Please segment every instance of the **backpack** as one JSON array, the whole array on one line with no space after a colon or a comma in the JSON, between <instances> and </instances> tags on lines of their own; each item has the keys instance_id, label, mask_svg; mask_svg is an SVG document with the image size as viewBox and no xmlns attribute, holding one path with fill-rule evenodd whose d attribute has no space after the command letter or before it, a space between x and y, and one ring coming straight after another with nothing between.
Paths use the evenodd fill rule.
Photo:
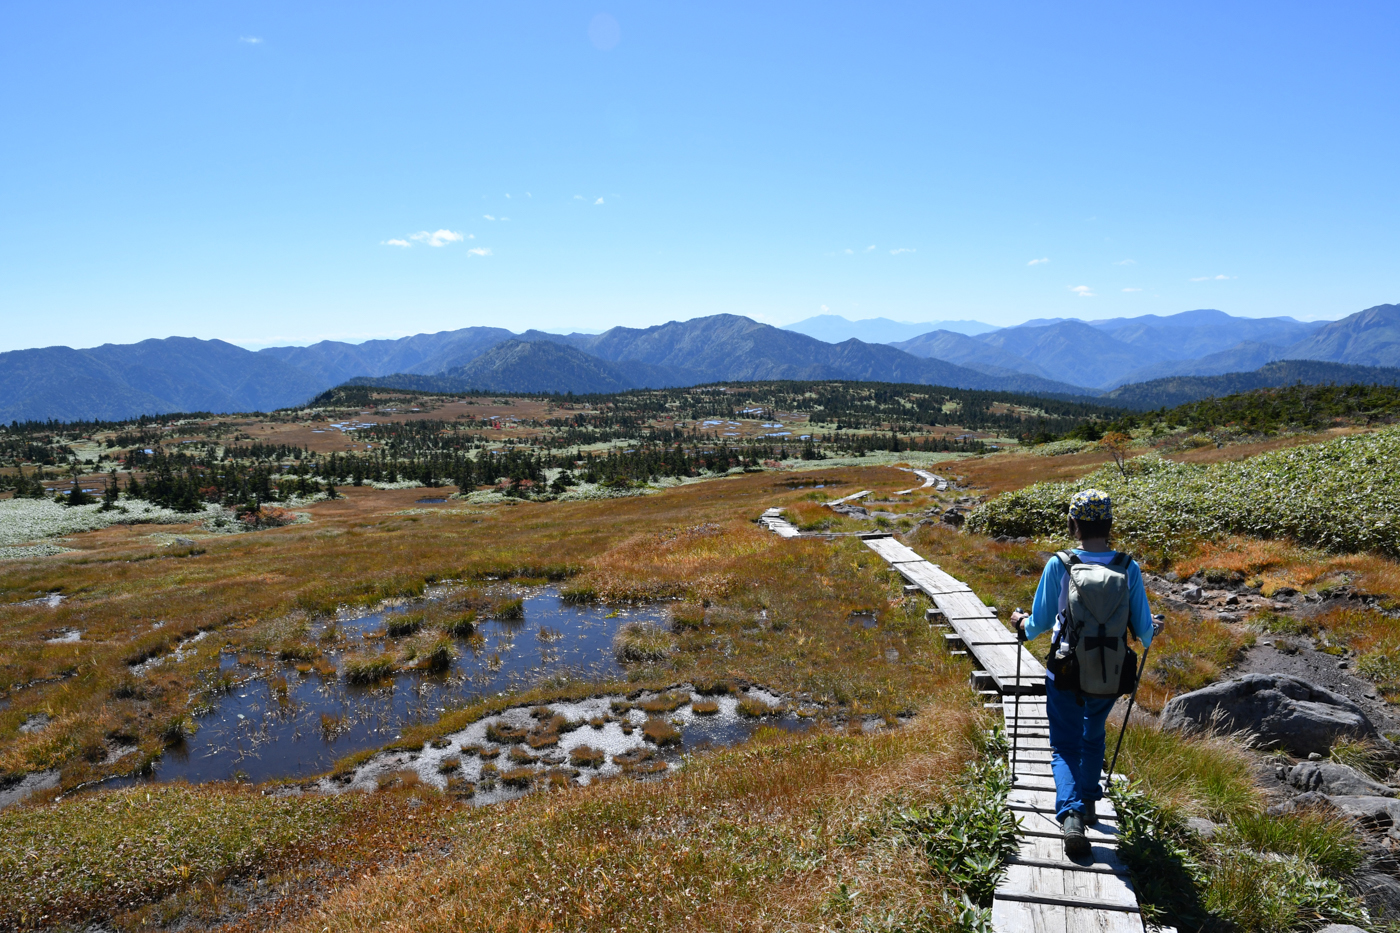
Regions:
<instances>
[{"instance_id":1,"label":"backpack","mask_svg":"<svg viewBox=\"0 0 1400 933\"><path fill-rule=\"evenodd\" d=\"M1127 645L1130 603L1127 576L1131 555L1118 551L1108 564L1087 562L1072 552L1062 551L1055 555L1065 569L1069 594L1065 617L1052 644L1046 667L1055 677L1055 687L1093 698L1115 697L1131 693L1137 684L1137 656Z\"/></svg>"}]
</instances>

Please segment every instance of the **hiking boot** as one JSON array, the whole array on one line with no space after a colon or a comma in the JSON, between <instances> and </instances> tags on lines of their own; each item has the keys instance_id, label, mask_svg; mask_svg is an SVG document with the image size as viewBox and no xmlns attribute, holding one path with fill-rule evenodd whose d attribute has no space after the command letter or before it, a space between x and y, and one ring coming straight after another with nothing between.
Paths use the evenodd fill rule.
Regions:
<instances>
[{"instance_id":1,"label":"hiking boot","mask_svg":"<svg viewBox=\"0 0 1400 933\"><path fill-rule=\"evenodd\" d=\"M1080 858L1088 856L1091 852L1091 847L1085 833L1085 823L1083 815L1077 812L1069 812L1062 822L1064 851L1068 858Z\"/></svg>"},{"instance_id":2,"label":"hiking boot","mask_svg":"<svg viewBox=\"0 0 1400 933\"><path fill-rule=\"evenodd\" d=\"M1098 824L1098 818L1096 812L1096 803L1092 801L1086 804L1084 815L1084 822L1086 826L1092 826Z\"/></svg>"}]
</instances>

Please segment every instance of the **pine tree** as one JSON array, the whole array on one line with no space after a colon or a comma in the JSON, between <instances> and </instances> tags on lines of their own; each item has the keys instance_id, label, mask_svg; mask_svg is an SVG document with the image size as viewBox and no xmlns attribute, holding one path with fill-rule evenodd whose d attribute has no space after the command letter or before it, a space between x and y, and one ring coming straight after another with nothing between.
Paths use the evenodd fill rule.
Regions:
<instances>
[{"instance_id":1,"label":"pine tree","mask_svg":"<svg viewBox=\"0 0 1400 933\"><path fill-rule=\"evenodd\" d=\"M95 500L82 489L81 483L75 480L73 485L66 498L61 499L68 507L92 504Z\"/></svg>"},{"instance_id":2,"label":"pine tree","mask_svg":"<svg viewBox=\"0 0 1400 933\"><path fill-rule=\"evenodd\" d=\"M110 511L115 507L118 500L119 494L115 469L108 473L106 486L104 490L103 497L102 511Z\"/></svg>"}]
</instances>

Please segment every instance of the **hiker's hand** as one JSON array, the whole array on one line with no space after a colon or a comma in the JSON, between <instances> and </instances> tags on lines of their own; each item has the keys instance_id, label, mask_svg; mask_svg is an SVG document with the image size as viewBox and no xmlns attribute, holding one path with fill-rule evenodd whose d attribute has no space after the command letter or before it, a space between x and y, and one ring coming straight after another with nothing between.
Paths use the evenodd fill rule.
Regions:
<instances>
[{"instance_id":1,"label":"hiker's hand","mask_svg":"<svg viewBox=\"0 0 1400 933\"><path fill-rule=\"evenodd\" d=\"M1026 635L1024 627L1024 623L1031 615L1018 609L1011 614L1010 619L1016 630L1018 641L1022 642L1026 641Z\"/></svg>"}]
</instances>

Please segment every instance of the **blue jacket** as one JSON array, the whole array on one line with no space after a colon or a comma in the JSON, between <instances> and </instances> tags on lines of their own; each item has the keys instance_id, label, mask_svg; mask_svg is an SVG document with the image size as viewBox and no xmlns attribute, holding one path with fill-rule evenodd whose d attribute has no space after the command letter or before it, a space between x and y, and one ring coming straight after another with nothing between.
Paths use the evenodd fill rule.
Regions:
<instances>
[{"instance_id":1,"label":"blue jacket","mask_svg":"<svg viewBox=\"0 0 1400 933\"><path fill-rule=\"evenodd\" d=\"M1027 640L1033 639L1049 631L1058 631L1068 604L1068 591L1065 585L1066 571L1063 564L1053 556L1046 564L1035 595L1030 618L1024 622ZM1145 647L1149 645L1153 635L1153 617L1137 561L1131 560L1126 571L1130 603L1129 612L1129 627ZM1072 552L1086 562L1109 563L1117 552L1090 552L1076 547Z\"/></svg>"}]
</instances>

